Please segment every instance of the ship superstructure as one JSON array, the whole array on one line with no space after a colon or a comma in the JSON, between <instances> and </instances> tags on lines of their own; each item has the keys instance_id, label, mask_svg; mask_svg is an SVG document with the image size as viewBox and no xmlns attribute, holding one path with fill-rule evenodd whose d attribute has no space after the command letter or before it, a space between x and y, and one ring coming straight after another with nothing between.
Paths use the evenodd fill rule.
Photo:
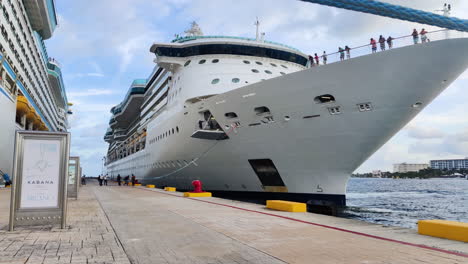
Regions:
<instances>
[{"instance_id":1,"label":"ship superstructure","mask_svg":"<svg viewBox=\"0 0 468 264\"><path fill-rule=\"evenodd\" d=\"M66 131L68 126L67 117L69 110L60 64L48 55L44 41L52 37L53 32L57 25L57 20L54 0L23 0L21 1L1 1L0 27L1 32L0 41L0 122L3 126L0 130L0 146L2 150L0 157L0 168L3 172L11 174L13 153L14 134L17 129L33 130Z\"/></svg>"},{"instance_id":2,"label":"ship superstructure","mask_svg":"<svg viewBox=\"0 0 468 264\"><path fill-rule=\"evenodd\" d=\"M142 183L155 183L158 187L172 186L182 190L191 189L191 180L200 179L207 191L276 197L282 196L292 200L307 201L315 199L332 201L338 205L344 205L347 180L353 171L415 116L468 67L468 53L468 39L451 39L400 48L317 67L307 68L307 56L296 49L277 43L256 39L191 34L168 43L155 43L149 50L156 55L155 61L157 65L149 78L141 82L141 87L133 83L124 101L111 110L113 115L105 139L110 143L106 166L109 175L122 177L134 174Z\"/></svg>"}]
</instances>

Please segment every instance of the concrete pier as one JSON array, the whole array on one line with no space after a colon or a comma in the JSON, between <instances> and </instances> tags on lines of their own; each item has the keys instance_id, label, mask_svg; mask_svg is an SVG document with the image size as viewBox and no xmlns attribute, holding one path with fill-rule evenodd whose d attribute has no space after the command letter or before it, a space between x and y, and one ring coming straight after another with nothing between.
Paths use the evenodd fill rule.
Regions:
<instances>
[{"instance_id":1,"label":"concrete pier","mask_svg":"<svg viewBox=\"0 0 468 264\"><path fill-rule=\"evenodd\" d=\"M383 226L352 220L308 213L290 213L270 210L261 205L210 197L198 198L184 198L182 193L143 187L85 185L81 188L79 201L70 200L69 217L69 229L20 230L10 233L5 231L7 216L2 212L0 219L0 263L277 263L459 263L468 263L468 247L466 243L418 235L416 230ZM0 194L0 211L5 212L5 199L10 192L2 190ZM36 246L37 241L43 241Z\"/></svg>"}]
</instances>

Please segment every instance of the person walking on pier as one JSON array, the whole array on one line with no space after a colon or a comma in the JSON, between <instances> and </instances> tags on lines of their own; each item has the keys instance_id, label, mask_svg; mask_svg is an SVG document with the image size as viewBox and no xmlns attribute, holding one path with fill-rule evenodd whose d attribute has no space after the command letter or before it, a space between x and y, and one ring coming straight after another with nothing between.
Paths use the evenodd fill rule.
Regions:
<instances>
[{"instance_id":1,"label":"person walking on pier","mask_svg":"<svg viewBox=\"0 0 468 264\"><path fill-rule=\"evenodd\" d=\"M389 36L386 41L387 41L388 48L391 49L392 49L393 45L393 38L390 36Z\"/></svg>"},{"instance_id":2,"label":"person walking on pier","mask_svg":"<svg viewBox=\"0 0 468 264\"><path fill-rule=\"evenodd\" d=\"M124 177L124 185L128 186L129 180L129 175L128 175Z\"/></svg>"},{"instance_id":3,"label":"person walking on pier","mask_svg":"<svg viewBox=\"0 0 468 264\"><path fill-rule=\"evenodd\" d=\"M381 51L385 51L385 42L386 40L381 34L379 38L380 47Z\"/></svg>"},{"instance_id":4,"label":"person walking on pier","mask_svg":"<svg viewBox=\"0 0 468 264\"><path fill-rule=\"evenodd\" d=\"M419 40L419 36L417 31L418 30L414 29L411 35L413 36L413 40L414 44L418 44Z\"/></svg>"},{"instance_id":5,"label":"person walking on pier","mask_svg":"<svg viewBox=\"0 0 468 264\"><path fill-rule=\"evenodd\" d=\"M132 184L132 188L134 186L136 182L135 183L136 179L135 175L132 174L131 180Z\"/></svg>"},{"instance_id":6,"label":"person walking on pier","mask_svg":"<svg viewBox=\"0 0 468 264\"><path fill-rule=\"evenodd\" d=\"M372 53L376 53L377 51L377 46L376 42L372 37L370 40L370 44L372 48Z\"/></svg>"},{"instance_id":7,"label":"person walking on pier","mask_svg":"<svg viewBox=\"0 0 468 264\"><path fill-rule=\"evenodd\" d=\"M81 178L81 183L82 185L86 185L86 175L83 175Z\"/></svg>"},{"instance_id":8,"label":"person walking on pier","mask_svg":"<svg viewBox=\"0 0 468 264\"><path fill-rule=\"evenodd\" d=\"M327 63L327 55L325 51L323 51L322 60L324 65L328 64Z\"/></svg>"},{"instance_id":9,"label":"person walking on pier","mask_svg":"<svg viewBox=\"0 0 468 264\"><path fill-rule=\"evenodd\" d=\"M122 181L120 174L117 175L117 180L118 186L121 186L121 179Z\"/></svg>"},{"instance_id":10,"label":"person walking on pier","mask_svg":"<svg viewBox=\"0 0 468 264\"><path fill-rule=\"evenodd\" d=\"M106 187L108 184L108 178L107 174L103 176L103 182Z\"/></svg>"},{"instance_id":11,"label":"person walking on pier","mask_svg":"<svg viewBox=\"0 0 468 264\"><path fill-rule=\"evenodd\" d=\"M103 176L101 175L98 176L99 185L102 186L103 184Z\"/></svg>"}]
</instances>

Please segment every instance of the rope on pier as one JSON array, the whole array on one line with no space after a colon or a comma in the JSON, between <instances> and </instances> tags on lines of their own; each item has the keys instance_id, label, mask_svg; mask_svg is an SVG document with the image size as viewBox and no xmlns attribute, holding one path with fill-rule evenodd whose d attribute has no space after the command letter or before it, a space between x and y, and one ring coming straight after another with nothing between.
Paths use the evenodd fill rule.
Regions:
<instances>
[{"instance_id":1,"label":"rope on pier","mask_svg":"<svg viewBox=\"0 0 468 264\"><path fill-rule=\"evenodd\" d=\"M453 17L449 17L415 9L372 0L300 0L300 1L313 3L330 6L355 11L393 18L397 19L440 27L464 32L468 32L468 20L461 19Z\"/></svg>"}]
</instances>

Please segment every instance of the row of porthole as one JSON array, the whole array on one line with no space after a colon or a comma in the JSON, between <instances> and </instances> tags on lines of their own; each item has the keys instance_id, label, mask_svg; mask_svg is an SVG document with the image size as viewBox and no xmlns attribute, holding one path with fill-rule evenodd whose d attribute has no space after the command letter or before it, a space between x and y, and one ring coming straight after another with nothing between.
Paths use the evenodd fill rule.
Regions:
<instances>
[{"instance_id":1,"label":"row of porthole","mask_svg":"<svg viewBox=\"0 0 468 264\"><path fill-rule=\"evenodd\" d=\"M202 64L206 63L207 60L205 59L203 59L199 61L198 64ZM189 65L191 62L191 60L187 60L184 65L185 67ZM214 63L218 63L219 61L219 59L214 59L210 62ZM259 65L263 65L263 63L259 61L255 61L256 64ZM270 63L270 65L274 67L278 67L278 65L274 63ZM244 63L246 64L250 64L251 62L247 60L243 60ZM280 66L286 69L288 69L289 68L285 65L281 64Z\"/></svg>"},{"instance_id":2,"label":"row of porthole","mask_svg":"<svg viewBox=\"0 0 468 264\"><path fill-rule=\"evenodd\" d=\"M211 84L218 84L220 81L220 79L218 78L216 78L211 81ZM240 79L238 78L232 78L231 82L234 83L239 83L240 81ZM257 73L258 73L260 72L256 69L252 69L252 72ZM265 73L270 74L272 74L272 72L268 70L265 70ZM281 75L285 75L287 73L281 72L280 73ZM264 80L266 79L261 79Z\"/></svg>"},{"instance_id":3,"label":"row of porthole","mask_svg":"<svg viewBox=\"0 0 468 264\"><path fill-rule=\"evenodd\" d=\"M184 67L188 66L191 62L191 60L189 60L185 62ZM199 64L203 64L207 61L204 59L203 59L199 61ZM214 59L210 62L214 63L218 63L219 61L219 59Z\"/></svg>"},{"instance_id":4,"label":"row of porthole","mask_svg":"<svg viewBox=\"0 0 468 264\"><path fill-rule=\"evenodd\" d=\"M172 131L172 134L179 133L179 129L177 125L175 129L174 128L170 129L164 133L163 133L160 135L150 140L149 143L151 144L155 143L155 142L167 137L171 135L171 133Z\"/></svg>"},{"instance_id":5,"label":"row of porthole","mask_svg":"<svg viewBox=\"0 0 468 264\"><path fill-rule=\"evenodd\" d=\"M258 61L256 61L254 62L258 65L263 65L263 63ZM250 64L250 61L246 60L244 60L242 61L246 64ZM274 67L278 67L278 65L273 63L270 63L270 65ZM286 69L288 69L288 67L284 65L281 64L280 66Z\"/></svg>"}]
</instances>

